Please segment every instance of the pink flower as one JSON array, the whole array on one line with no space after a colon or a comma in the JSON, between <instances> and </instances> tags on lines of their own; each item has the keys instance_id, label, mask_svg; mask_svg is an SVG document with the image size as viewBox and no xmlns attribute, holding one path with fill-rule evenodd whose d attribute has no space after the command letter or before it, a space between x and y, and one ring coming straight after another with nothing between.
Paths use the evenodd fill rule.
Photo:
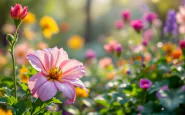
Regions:
<instances>
[{"instance_id":1,"label":"pink flower","mask_svg":"<svg viewBox=\"0 0 185 115\"><path fill-rule=\"evenodd\" d=\"M131 14L130 11L126 10L125 10L121 12L121 16L125 22L130 22L131 18Z\"/></svg>"},{"instance_id":2,"label":"pink flower","mask_svg":"<svg viewBox=\"0 0 185 115\"><path fill-rule=\"evenodd\" d=\"M115 28L119 30L123 28L124 24L121 20L117 20L115 23Z\"/></svg>"},{"instance_id":3,"label":"pink flower","mask_svg":"<svg viewBox=\"0 0 185 115\"><path fill-rule=\"evenodd\" d=\"M27 64L27 61L28 63L26 56L27 58L27 56L32 50L27 42L22 42L24 43L18 44L15 48L15 58L17 63L20 64Z\"/></svg>"},{"instance_id":4,"label":"pink flower","mask_svg":"<svg viewBox=\"0 0 185 115\"><path fill-rule=\"evenodd\" d=\"M181 49L185 49L185 38L184 40L180 40L180 41L179 45Z\"/></svg>"},{"instance_id":5,"label":"pink flower","mask_svg":"<svg viewBox=\"0 0 185 115\"><path fill-rule=\"evenodd\" d=\"M143 24L141 20L133 20L131 23L131 25L135 31L137 31L139 33L143 27Z\"/></svg>"},{"instance_id":6,"label":"pink flower","mask_svg":"<svg viewBox=\"0 0 185 115\"><path fill-rule=\"evenodd\" d=\"M100 60L99 59L99 63L100 67L105 68L109 67L108 66L112 64L112 59L108 57L106 57L104 58Z\"/></svg>"},{"instance_id":7,"label":"pink flower","mask_svg":"<svg viewBox=\"0 0 185 115\"><path fill-rule=\"evenodd\" d=\"M185 6L181 6L179 9L179 11L176 16L177 22L180 24L185 24Z\"/></svg>"},{"instance_id":8,"label":"pink flower","mask_svg":"<svg viewBox=\"0 0 185 115\"><path fill-rule=\"evenodd\" d=\"M115 49L115 46L118 44L117 41L112 40L112 42L111 40L108 44L104 45L104 50L105 48L106 52L111 53L113 53Z\"/></svg>"},{"instance_id":9,"label":"pink flower","mask_svg":"<svg viewBox=\"0 0 185 115\"><path fill-rule=\"evenodd\" d=\"M143 36L144 39L148 41L151 41L152 40L154 35L153 36L153 31L151 29L147 29L149 30L144 31Z\"/></svg>"},{"instance_id":10,"label":"pink flower","mask_svg":"<svg viewBox=\"0 0 185 115\"><path fill-rule=\"evenodd\" d=\"M158 17L156 13L150 12L145 15L145 20L150 23L152 23L156 18L157 20L157 16Z\"/></svg>"},{"instance_id":11,"label":"pink flower","mask_svg":"<svg viewBox=\"0 0 185 115\"><path fill-rule=\"evenodd\" d=\"M80 79L81 78L85 75L85 72L84 67L82 63L76 60L71 60L69 59L67 53L61 48L59 49L56 47L52 48L50 48L42 50L38 50L31 53L27 56L28 59L30 63L35 69L39 71L38 73L33 76L29 79L28 86L30 90L32 95L36 98L40 98L43 102L44 101L51 99L54 95L55 96L58 90L62 92L65 96L69 98L69 100L71 103L75 101L76 97L76 92L74 86L78 86L82 88L86 89L83 83Z\"/></svg>"},{"instance_id":12,"label":"pink flower","mask_svg":"<svg viewBox=\"0 0 185 115\"><path fill-rule=\"evenodd\" d=\"M15 6L13 7L11 7L10 12L11 17L16 20L22 20L27 16L28 12L27 13L28 8L26 5L23 9L21 4L15 4Z\"/></svg>"},{"instance_id":13,"label":"pink flower","mask_svg":"<svg viewBox=\"0 0 185 115\"><path fill-rule=\"evenodd\" d=\"M185 34L185 24L183 24L179 26L179 33L184 34Z\"/></svg>"},{"instance_id":14,"label":"pink flower","mask_svg":"<svg viewBox=\"0 0 185 115\"><path fill-rule=\"evenodd\" d=\"M140 79L140 88L144 89L145 90L149 88L151 88L149 87L153 84L152 83L150 80L146 79Z\"/></svg>"},{"instance_id":15,"label":"pink flower","mask_svg":"<svg viewBox=\"0 0 185 115\"><path fill-rule=\"evenodd\" d=\"M85 57L88 59L92 59L96 58L96 54L92 49L88 49L85 54Z\"/></svg>"}]
</instances>

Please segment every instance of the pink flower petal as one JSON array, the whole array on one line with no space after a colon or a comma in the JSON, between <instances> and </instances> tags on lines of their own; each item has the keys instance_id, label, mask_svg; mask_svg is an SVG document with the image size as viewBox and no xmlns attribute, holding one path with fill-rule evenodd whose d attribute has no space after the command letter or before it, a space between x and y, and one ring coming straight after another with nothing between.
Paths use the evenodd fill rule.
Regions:
<instances>
[{"instance_id":1,"label":"pink flower petal","mask_svg":"<svg viewBox=\"0 0 185 115\"><path fill-rule=\"evenodd\" d=\"M76 60L70 60L66 61L65 60L62 64L61 62L60 68L62 68L63 74L63 78L71 79L75 79L83 77L85 74L85 72L83 64L79 62Z\"/></svg>"},{"instance_id":2,"label":"pink flower petal","mask_svg":"<svg viewBox=\"0 0 185 115\"><path fill-rule=\"evenodd\" d=\"M36 92L38 96L43 102L50 99L56 95L57 91L57 89L53 81L49 80L51 81L46 81L46 82L42 84L44 85L42 85L38 88Z\"/></svg>"},{"instance_id":3,"label":"pink flower petal","mask_svg":"<svg viewBox=\"0 0 185 115\"><path fill-rule=\"evenodd\" d=\"M76 98L76 93L75 89L73 85L67 82L62 82L54 81L56 86L58 89L59 90L64 93L65 96L68 97L70 102L74 102Z\"/></svg>"},{"instance_id":4,"label":"pink flower petal","mask_svg":"<svg viewBox=\"0 0 185 115\"><path fill-rule=\"evenodd\" d=\"M88 91L83 83L80 79L71 80L64 78L63 81L65 81L69 82L74 85L76 86L84 89L88 92Z\"/></svg>"},{"instance_id":5,"label":"pink flower petal","mask_svg":"<svg viewBox=\"0 0 185 115\"><path fill-rule=\"evenodd\" d=\"M36 93L39 87L45 83L48 79L40 72L36 74L30 78L28 82L28 86L30 90L32 95L37 98L38 98L38 97L37 93Z\"/></svg>"},{"instance_id":6,"label":"pink flower petal","mask_svg":"<svg viewBox=\"0 0 185 115\"><path fill-rule=\"evenodd\" d=\"M44 59L45 52L40 50L38 50L36 51L31 53L27 55L28 60L33 67L38 71L43 71L45 74L47 71L47 70L45 66L45 57Z\"/></svg>"},{"instance_id":7,"label":"pink flower petal","mask_svg":"<svg viewBox=\"0 0 185 115\"><path fill-rule=\"evenodd\" d=\"M68 54L62 49L64 48L60 48L58 51L58 54L56 62L56 67L59 67L62 62L66 60L70 60L68 58Z\"/></svg>"}]
</instances>

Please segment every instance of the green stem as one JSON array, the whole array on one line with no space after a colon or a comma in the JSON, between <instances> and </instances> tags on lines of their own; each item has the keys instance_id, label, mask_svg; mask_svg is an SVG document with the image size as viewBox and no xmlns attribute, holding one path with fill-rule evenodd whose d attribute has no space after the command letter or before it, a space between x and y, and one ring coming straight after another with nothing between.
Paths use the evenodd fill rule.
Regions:
<instances>
[{"instance_id":1,"label":"green stem","mask_svg":"<svg viewBox=\"0 0 185 115\"><path fill-rule=\"evenodd\" d=\"M143 105L144 105L146 101L146 98L147 92L146 90L144 94Z\"/></svg>"},{"instance_id":2,"label":"green stem","mask_svg":"<svg viewBox=\"0 0 185 115\"><path fill-rule=\"evenodd\" d=\"M10 53L12 58L12 62L13 64L12 65L13 69L13 73L14 87L14 97L17 98L17 91L16 78L16 67L15 62L14 51L15 43L17 42L18 36L18 32L19 24L16 29L16 31L14 35L14 40L12 44L11 45Z\"/></svg>"},{"instance_id":3,"label":"green stem","mask_svg":"<svg viewBox=\"0 0 185 115\"><path fill-rule=\"evenodd\" d=\"M10 51L11 54L13 66L13 73L14 87L14 95L16 99L17 97L17 92L16 94L17 89L16 82L16 72L15 63L14 50L14 43L11 47L11 53Z\"/></svg>"}]
</instances>

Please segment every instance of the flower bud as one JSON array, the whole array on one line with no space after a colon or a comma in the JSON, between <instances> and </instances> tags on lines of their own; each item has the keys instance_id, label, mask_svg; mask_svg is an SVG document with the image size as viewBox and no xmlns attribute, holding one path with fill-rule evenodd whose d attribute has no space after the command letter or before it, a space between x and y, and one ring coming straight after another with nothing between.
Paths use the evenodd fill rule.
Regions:
<instances>
[{"instance_id":1,"label":"flower bud","mask_svg":"<svg viewBox=\"0 0 185 115\"><path fill-rule=\"evenodd\" d=\"M141 29L143 28L143 24L141 20L133 20L131 23L131 25L136 32L140 33Z\"/></svg>"},{"instance_id":2,"label":"flower bud","mask_svg":"<svg viewBox=\"0 0 185 115\"><path fill-rule=\"evenodd\" d=\"M121 44L117 44L115 47L115 49L114 49L118 57L120 57L122 52L122 45Z\"/></svg>"},{"instance_id":3,"label":"flower bud","mask_svg":"<svg viewBox=\"0 0 185 115\"><path fill-rule=\"evenodd\" d=\"M143 40L142 43L143 46L147 46L148 45L148 41L147 40Z\"/></svg>"},{"instance_id":4,"label":"flower bud","mask_svg":"<svg viewBox=\"0 0 185 115\"><path fill-rule=\"evenodd\" d=\"M180 41L179 45L181 49L185 49L185 38L184 40L180 40Z\"/></svg>"},{"instance_id":5,"label":"flower bud","mask_svg":"<svg viewBox=\"0 0 185 115\"><path fill-rule=\"evenodd\" d=\"M11 7L10 12L11 17L13 18L16 26L17 28L18 26L25 17L27 16L28 12L27 13L28 8L26 5L23 9L21 4L15 4L15 6L13 7Z\"/></svg>"},{"instance_id":6,"label":"flower bud","mask_svg":"<svg viewBox=\"0 0 185 115\"><path fill-rule=\"evenodd\" d=\"M93 50L89 49L86 51L85 57L88 59L92 59L96 58L96 54Z\"/></svg>"},{"instance_id":7,"label":"flower bud","mask_svg":"<svg viewBox=\"0 0 185 115\"><path fill-rule=\"evenodd\" d=\"M13 39L14 41L14 36L10 34L7 34L6 38L10 45L11 44L12 44Z\"/></svg>"},{"instance_id":8,"label":"flower bud","mask_svg":"<svg viewBox=\"0 0 185 115\"><path fill-rule=\"evenodd\" d=\"M130 22L131 19L131 15L130 11L126 10L125 10L121 12L121 16L125 23L126 21L126 23Z\"/></svg>"},{"instance_id":9,"label":"flower bud","mask_svg":"<svg viewBox=\"0 0 185 115\"><path fill-rule=\"evenodd\" d=\"M156 18L157 20L157 14L153 13L154 12L150 12L145 15L145 20L150 23L152 23Z\"/></svg>"}]
</instances>

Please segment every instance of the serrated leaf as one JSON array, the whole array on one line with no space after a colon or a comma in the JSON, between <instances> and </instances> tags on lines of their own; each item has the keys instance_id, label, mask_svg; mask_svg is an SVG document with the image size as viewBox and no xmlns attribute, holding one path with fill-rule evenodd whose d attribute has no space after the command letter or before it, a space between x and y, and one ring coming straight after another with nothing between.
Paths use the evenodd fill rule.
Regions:
<instances>
[{"instance_id":1,"label":"serrated leaf","mask_svg":"<svg viewBox=\"0 0 185 115\"><path fill-rule=\"evenodd\" d=\"M18 102L17 98L16 98L12 96L8 96L6 97L7 99L7 103L9 106L13 106L14 105Z\"/></svg>"}]
</instances>

